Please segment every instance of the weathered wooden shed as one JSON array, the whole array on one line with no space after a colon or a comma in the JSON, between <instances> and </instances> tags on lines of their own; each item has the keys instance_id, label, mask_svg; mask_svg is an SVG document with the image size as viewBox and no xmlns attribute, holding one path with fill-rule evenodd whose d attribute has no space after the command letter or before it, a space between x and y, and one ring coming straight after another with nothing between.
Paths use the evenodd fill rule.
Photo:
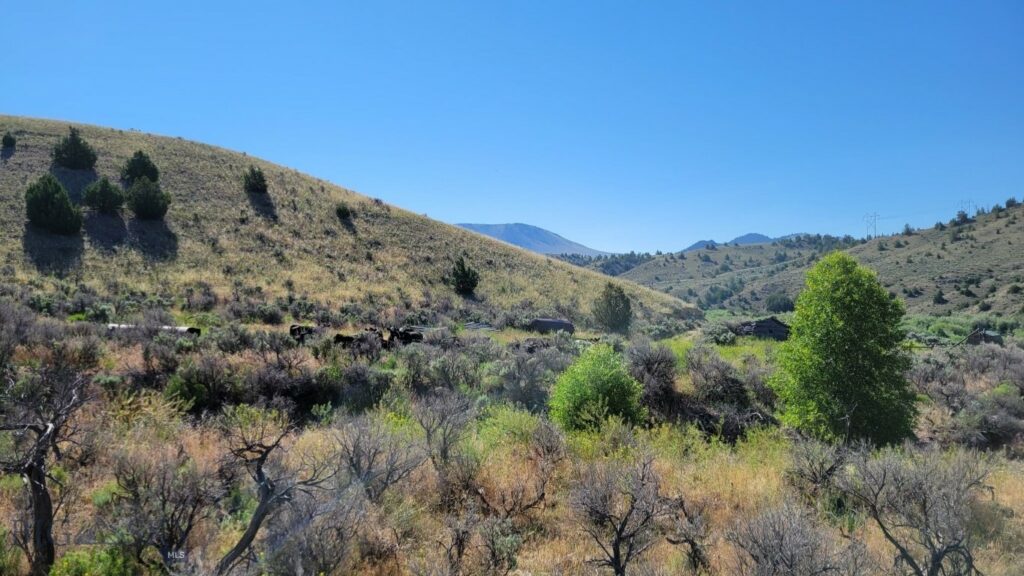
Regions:
<instances>
[{"instance_id":1,"label":"weathered wooden shed","mask_svg":"<svg viewBox=\"0 0 1024 576\"><path fill-rule=\"evenodd\" d=\"M773 316L771 317L748 321L736 325L732 332L739 336L753 336L759 338L783 341L788 339L790 331L789 326Z\"/></svg>"}]
</instances>

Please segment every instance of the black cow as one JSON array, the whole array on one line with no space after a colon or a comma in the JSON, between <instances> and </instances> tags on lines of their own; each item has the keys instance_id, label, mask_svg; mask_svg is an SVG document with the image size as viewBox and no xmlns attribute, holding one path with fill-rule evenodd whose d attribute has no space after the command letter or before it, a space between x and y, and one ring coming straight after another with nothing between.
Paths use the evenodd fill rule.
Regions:
<instances>
[{"instance_id":1,"label":"black cow","mask_svg":"<svg viewBox=\"0 0 1024 576\"><path fill-rule=\"evenodd\" d=\"M571 321L563 319L543 318L537 318L529 322L528 329L535 332L544 333L548 333L562 331L572 334L576 331Z\"/></svg>"},{"instance_id":2,"label":"black cow","mask_svg":"<svg viewBox=\"0 0 1024 576\"><path fill-rule=\"evenodd\" d=\"M305 344L306 339L311 336L313 336L318 333L318 328L313 326L295 325L294 324L289 327L289 335L300 344Z\"/></svg>"},{"instance_id":3,"label":"black cow","mask_svg":"<svg viewBox=\"0 0 1024 576\"><path fill-rule=\"evenodd\" d=\"M424 338L424 334L408 326L390 330L390 340L394 343L396 342L405 345L416 342L422 342Z\"/></svg>"},{"instance_id":4,"label":"black cow","mask_svg":"<svg viewBox=\"0 0 1024 576\"><path fill-rule=\"evenodd\" d=\"M539 338L531 337L515 342L511 345L513 349L518 351L521 350L529 354L533 354L538 351L543 349L550 348L552 344L551 340L544 338Z\"/></svg>"},{"instance_id":5,"label":"black cow","mask_svg":"<svg viewBox=\"0 0 1024 576\"><path fill-rule=\"evenodd\" d=\"M339 333L334 336L334 343L341 345L343 349L349 350L352 355L353 359L363 356L372 360L376 360L380 354L380 350L388 346L388 341L383 336L379 329L371 327L358 334L351 336Z\"/></svg>"}]
</instances>

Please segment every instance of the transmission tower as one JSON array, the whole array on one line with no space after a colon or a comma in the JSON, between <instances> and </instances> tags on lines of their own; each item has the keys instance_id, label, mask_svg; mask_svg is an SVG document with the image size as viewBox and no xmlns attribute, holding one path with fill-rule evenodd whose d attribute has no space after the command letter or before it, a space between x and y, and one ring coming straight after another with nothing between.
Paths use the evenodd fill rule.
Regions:
<instances>
[{"instance_id":1,"label":"transmission tower","mask_svg":"<svg viewBox=\"0 0 1024 576\"><path fill-rule=\"evenodd\" d=\"M877 237L877 221L880 215L876 212L874 213L865 214L864 218L866 226L866 234L871 238Z\"/></svg>"}]
</instances>

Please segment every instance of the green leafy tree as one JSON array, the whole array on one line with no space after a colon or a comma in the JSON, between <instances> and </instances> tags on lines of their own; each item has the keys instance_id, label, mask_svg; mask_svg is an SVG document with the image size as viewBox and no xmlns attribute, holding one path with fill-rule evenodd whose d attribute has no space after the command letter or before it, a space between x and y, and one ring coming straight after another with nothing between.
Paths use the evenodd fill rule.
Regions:
<instances>
[{"instance_id":1,"label":"green leafy tree","mask_svg":"<svg viewBox=\"0 0 1024 576\"><path fill-rule=\"evenodd\" d=\"M171 200L171 196L160 188L159 184L152 181L146 176L142 176L128 189L128 201L131 209L139 219L150 220L162 219L168 210Z\"/></svg>"},{"instance_id":2,"label":"green leafy tree","mask_svg":"<svg viewBox=\"0 0 1024 576\"><path fill-rule=\"evenodd\" d=\"M595 302L593 306L593 314L596 321L600 326L611 332L627 333L632 320L631 303L623 288L610 282L604 288L601 295Z\"/></svg>"},{"instance_id":3,"label":"green leafy tree","mask_svg":"<svg viewBox=\"0 0 1024 576\"><path fill-rule=\"evenodd\" d=\"M135 152L133 156L126 162L121 171L121 177L129 186L139 178L144 176L156 183L159 179L159 170L147 154L140 150Z\"/></svg>"},{"instance_id":4,"label":"green leafy tree","mask_svg":"<svg viewBox=\"0 0 1024 576\"><path fill-rule=\"evenodd\" d=\"M69 127L69 136L63 137L53 150L53 160L56 164L65 168L77 170L88 170L94 168L97 156L92 146L82 138L77 128Z\"/></svg>"},{"instance_id":5,"label":"green leafy tree","mask_svg":"<svg viewBox=\"0 0 1024 576\"><path fill-rule=\"evenodd\" d=\"M267 182L263 171L259 168L251 165L243 177L243 184L246 192L252 194L266 194L268 190Z\"/></svg>"},{"instance_id":6,"label":"green leafy tree","mask_svg":"<svg viewBox=\"0 0 1024 576\"><path fill-rule=\"evenodd\" d=\"M111 182L106 176L89 185L84 192L84 204L89 207L100 212L108 214L116 214L123 206L125 199L124 192L116 185Z\"/></svg>"},{"instance_id":7,"label":"green leafy tree","mask_svg":"<svg viewBox=\"0 0 1024 576\"><path fill-rule=\"evenodd\" d=\"M463 256L459 256L456 260L451 271L451 282L452 286L457 293L463 296L471 296L474 292L479 282L479 273L467 264Z\"/></svg>"},{"instance_id":8,"label":"green leafy tree","mask_svg":"<svg viewBox=\"0 0 1024 576\"><path fill-rule=\"evenodd\" d=\"M32 225L54 233L66 235L74 235L80 231L82 224L82 218L81 211L73 205L63 185L52 174L45 174L27 188L25 196L26 204L26 214Z\"/></svg>"},{"instance_id":9,"label":"green leafy tree","mask_svg":"<svg viewBox=\"0 0 1024 576\"><path fill-rule=\"evenodd\" d=\"M905 310L902 302L890 296L880 284L874 272L860 265L849 255L835 252L825 257L807 273L805 289L798 298L790 338L779 349L779 371L772 382L782 402L782 421L822 439L847 441L863 439L879 444L898 442L912 435L916 414L915 397L903 375L910 365L910 358L903 346L905 335L899 326Z\"/></svg>"},{"instance_id":10,"label":"green leafy tree","mask_svg":"<svg viewBox=\"0 0 1024 576\"><path fill-rule=\"evenodd\" d=\"M560 375L551 393L549 404L551 418L566 430L575 430L597 427L607 416L616 416L631 424L640 424L647 414L641 403L643 386L630 375L621 357L609 345L599 344L589 348L564 372Z\"/></svg>"},{"instance_id":11,"label":"green leafy tree","mask_svg":"<svg viewBox=\"0 0 1024 576\"><path fill-rule=\"evenodd\" d=\"M16 144L16 138L8 131L3 135L2 142L2 148L7 149L14 148Z\"/></svg>"}]
</instances>

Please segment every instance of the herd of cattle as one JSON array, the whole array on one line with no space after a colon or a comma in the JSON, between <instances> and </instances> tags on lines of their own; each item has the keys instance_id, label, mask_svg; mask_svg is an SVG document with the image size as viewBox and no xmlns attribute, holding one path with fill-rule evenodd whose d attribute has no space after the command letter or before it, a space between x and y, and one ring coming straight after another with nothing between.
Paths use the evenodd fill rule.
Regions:
<instances>
[{"instance_id":1,"label":"herd of cattle","mask_svg":"<svg viewBox=\"0 0 1024 576\"><path fill-rule=\"evenodd\" d=\"M340 333L334 335L333 342L345 349L376 345L385 350L391 349L397 346L424 341L424 330L408 326L398 327L390 327L383 329L376 327L368 327L361 332L353 335ZM550 333L562 331L572 334L576 331L574 325L568 320L545 318L538 318L533 320L527 325L527 329L541 333ZM289 335L300 344L305 344L308 339L315 337L322 333L322 327L294 324L289 327Z\"/></svg>"},{"instance_id":2,"label":"herd of cattle","mask_svg":"<svg viewBox=\"0 0 1024 576\"><path fill-rule=\"evenodd\" d=\"M424 330L416 327L404 326L383 329L376 327L369 327L356 334L337 333L333 337L333 342L345 349L350 349L356 354L368 349L388 350L398 346L424 341ZM525 326L528 330L544 334L562 331L571 334L575 333L575 326L568 320L548 318L535 318ZM302 346L309 340L323 333L323 327L294 324L289 327L289 336ZM199 336L201 332L200 328L184 326L158 326L157 330ZM531 353L545 345L541 340L532 338L523 341L522 345ZM107 328L112 331L141 328L140 326L124 324L108 324Z\"/></svg>"},{"instance_id":3,"label":"herd of cattle","mask_svg":"<svg viewBox=\"0 0 1024 576\"><path fill-rule=\"evenodd\" d=\"M382 349L390 349L399 344L403 345L423 341L424 333L411 327L390 328L384 331L376 327L369 327L360 333L352 335L340 333L334 335L333 342L347 349L361 345L372 344L379 344ZM300 325L290 325L289 332L291 337L300 344L305 344L307 340L322 333L322 328L314 326Z\"/></svg>"}]
</instances>

